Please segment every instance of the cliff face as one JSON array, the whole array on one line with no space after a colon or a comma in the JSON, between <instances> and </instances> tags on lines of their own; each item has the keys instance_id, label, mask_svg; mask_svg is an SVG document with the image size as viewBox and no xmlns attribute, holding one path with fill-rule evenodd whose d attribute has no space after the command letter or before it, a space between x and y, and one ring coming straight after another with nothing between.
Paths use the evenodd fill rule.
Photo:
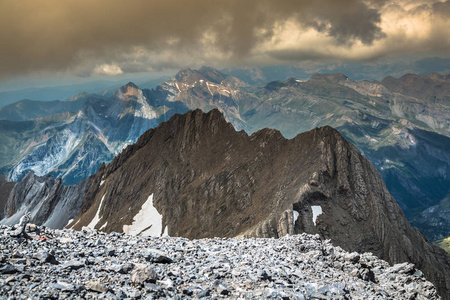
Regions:
<instances>
[{"instance_id":1,"label":"cliff face","mask_svg":"<svg viewBox=\"0 0 450 300\"><path fill-rule=\"evenodd\" d=\"M69 225L76 229L87 226L106 231L129 232L144 235L161 235L182 236L190 238L247 236L274 237L304 232L316 233L349 251L369 251L391 263L411 261L435 284L445 299L449 299L450 279L450 257L441 249L429 243L421 233L410 226L376 170L362 155L335 130L330 127L324 127L301 134L291 140L286 140L278 131L265 129L248 136L244 131L236 132L217 109L205 114L197 110L183 115L176 115L169 121L143 134L135 145L129 146L106 167L102 167L92 180L82 206L80 217Z\"/></svg>"},{"instance_id":2,"label":"cliff face","mask_svg":"<svg viewBox=\"0 0 450 300\"><path fill-rule=\"evenodd\" d=\"M31 212L31 222L37 224L60 229L67 225L68 220L76 218L79 211L90 180L89 178L84 180L77 185L69 186L62 185L61 178L55 179L50 175L39 177L32 173L28 173L23 180L15 184L8 194L2 195L2 200L5 204L2 213L3 218L0 222L0 224L10 225L17 224L22 216L28 212Z\"/></svg>"}]
</instances>

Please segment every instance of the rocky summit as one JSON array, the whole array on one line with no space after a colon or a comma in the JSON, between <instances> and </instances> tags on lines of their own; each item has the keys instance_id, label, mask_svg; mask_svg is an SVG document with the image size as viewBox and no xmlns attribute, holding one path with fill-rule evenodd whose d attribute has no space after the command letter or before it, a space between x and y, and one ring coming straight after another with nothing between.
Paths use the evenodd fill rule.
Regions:
<instances>
[{"instance_id":1,"label":"rocky summit","mask_svg":"<svg viewBox=\"0 0 450 300\"><path fill-rule=\"evenodd\" d=\"M444 299L450 299L450 257L445 251L427 241L423 235L409 224L375 168L337 131L330 127L321 127L299 135L292 139L285 139L277 130L263 129L251 135L236 130L217 109L207 113L197 110L174 116L154 129L147 130L135 144L129 146L108 165L102 165L96 174L72 188L63 188L58 184L40 184L41 180L32 176L23 185L27 191L16 187L4 205L8 209L2 224L13 225L26 211L31 212L31 222L50 225L51 216L58 216L58 224L79 230L85 227L106 232L116 232L142 236L175 236L193 239L219 237L276 237L305 233L315 234L350 252L370 252L391 264L412 263L432 282ZM34 195L41 195L46 201L19 201L21 192L27 195L26 199L37 199ZM60 207L72 207L70 216ZM48 178L45 182L54 182ZM79 216L71 221L74 215Z\"/></svg>"},{"instance_id":2,"label":"rocky summit","mask_svg":"<svg viewBox=\"0 0 450 300\"><path fill-rule=\"evenodd\" d=\"M371 252L392 264L407 262L413 263L424 272L426 278L435 284L442 295L447 295L450 288L450 258L445 251L429 243L423 235L409 224L376 170L339 132L329 127L318 128L287 140L276 130L264 129L249 136L243 131L237 132L217 109L207 113L197 110L174 117L143 134L134 145L128 147L107 166L101 167L90 183L78 218L67 226L79 230L84 226L104 231L156 236L166 235L196 238L245 236L250 237L281 237L287 234L311 233L319 235L348 251Z\"/></svg>"},{"instance_id":3,"label":"rocky summit","mask_svg":"<svg viewBox=\"0 0 450 300\"><path fill-rule=\"evenodd\" d=\"M36 233L28 233L28 239L10 236L11 227L1 225L0 230L0 296L12 299L153 299L165 298L178 299L200 298L211 299L228 297L238 299L259 299L263 298L286 299L439 299L435 287L423 277L423 273L408 262L391 266L371 253L349 253L316 235L304 234L279 238L233 238L193 239L166 237L139 237L113 232L109 234L86 228L80 231L40 229L35 227Z\"/></svg>"}]
</instances>

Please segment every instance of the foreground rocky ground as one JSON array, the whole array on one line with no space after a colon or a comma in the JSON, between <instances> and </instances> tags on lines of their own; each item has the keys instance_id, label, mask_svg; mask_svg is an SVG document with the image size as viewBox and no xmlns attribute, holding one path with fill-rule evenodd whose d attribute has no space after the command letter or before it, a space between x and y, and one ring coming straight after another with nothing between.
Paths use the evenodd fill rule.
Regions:
<instances>
[{"instance_id":1,"label":"foreground rocky ground","mask_svg":"<svg viewBox=\"0 0 450 300\"><path fill-rule=\"evenodd\" d=\"M305 234L285 237L278 239L212 239L190 240L184 238L162 237L139 237L115 233L107 234L88 229L80 231L47 229L37 233L30 233L31 239L10 237L11 227L0 226L0 299L102 299L217 298L228 297L232 298L319 299L439 299L435 289L412 264L405 263L392 266L369 253L359 254L346 252L327 241L321 241L319 236Z\"/></svg>"}]
</instances>

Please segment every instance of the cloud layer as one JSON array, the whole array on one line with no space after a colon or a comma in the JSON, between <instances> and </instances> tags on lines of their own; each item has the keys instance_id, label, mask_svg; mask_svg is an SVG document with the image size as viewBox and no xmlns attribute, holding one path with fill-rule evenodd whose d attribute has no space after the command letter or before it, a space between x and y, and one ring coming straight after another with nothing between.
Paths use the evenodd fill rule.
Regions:
<instances>
[{"instance_id":1,"label":"cloud layer","mask_svg":"<svg viewBox=\"0 0 450 300\"><path fill-rule=\"evenodd\" d=\"M203 65L228 66L247 64L263 64L312 60L347 61L365 61L400 53L419 53L448 54L450 50L449 28L450 2L414 0L391 1L381 0L244 0L191 0L135 0L131 1L111 0L42 0L0 1L0 79L36 72L56 72L86 75L94 74L115 75L124 73Z\"/></svg>"}]
</instances>

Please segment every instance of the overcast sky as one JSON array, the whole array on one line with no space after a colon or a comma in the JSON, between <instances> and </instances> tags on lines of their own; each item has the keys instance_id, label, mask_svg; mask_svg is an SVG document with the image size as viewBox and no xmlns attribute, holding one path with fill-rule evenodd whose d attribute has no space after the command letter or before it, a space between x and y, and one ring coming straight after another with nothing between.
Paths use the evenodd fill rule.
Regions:
<instances>
[{"instance_id":1,"label":"overcast sky","mask_svg":"<svg viewBox=\"0 0 450 300\"><path fill-rule=\"evenodd\" d=\"M43 77L68 76L98 78L102 76L114 76L142 72L155 72L207 65L220 68L285 64L302 64L352 62L374 62L378 60L412 55L418 57L450 57L450 1L426 0L360 0L132 0L41 0L2 0L0 4L0 82L27 76Z\"/></svg>"}]
</instances>

